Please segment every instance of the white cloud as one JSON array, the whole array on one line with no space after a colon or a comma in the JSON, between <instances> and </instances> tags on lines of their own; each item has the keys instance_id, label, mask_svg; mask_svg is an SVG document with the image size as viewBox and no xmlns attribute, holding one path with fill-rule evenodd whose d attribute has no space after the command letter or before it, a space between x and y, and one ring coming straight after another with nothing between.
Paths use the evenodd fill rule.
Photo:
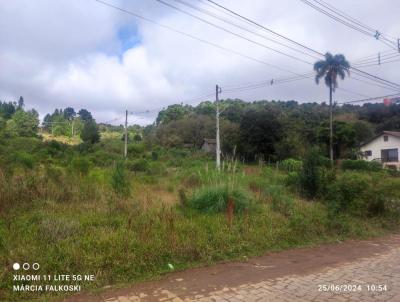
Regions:
<instances>
[{"instance_id":1,"label":"white cloud","mask_svg":"<svg viewBox=\"0 0 400 302\"><path fill-rule=\"evenodd\" d=\"M0 2L0 98L17 98L23 94L28 106L39 108L41 115L60 107L88 108L99 121L110 120L123 114L126 107L131 111L143 111L190 99L195 96L212 92L216 83L226 86L271 79L289 74L193 40L102 5L94 1L15 0ZM388 48L371 38L364 36L337 23L295 0L269 1L258 0L250 2L221 0L221 3L277 31L318 50L344 53L350 59L366 56ZM167 25L244 54L299 73L311 71L311 67L252 44L163 6L155 1L119 1L107 0L111 3L139 13ZM383 31L395 36L399 27L395 0L385 1L385 6L378 0L357 3L340 0L332 3L350 14ZM326 99L327 93L325 87L315 85L311 79L233 94L223 94L222 97L239 97L247 100L264 99L295 99L301 101ZM126 25L137 27L140 43L122 53L118 33ZM366 95L382 95L391 92L348 79L342 86ZM370 69L374 74L398 82L398 62ZM266 45L288 52L288 50L265 40L231 27L235 31ZM358 98L358 96L338 91L336 98ZM289 52L306 60L314 61L300 53ZM375 18L370 18L372 11ZM203 8L211 9L203 4ZM220 26L228 26L220 22Z\"/></svg>"}]
</instances>

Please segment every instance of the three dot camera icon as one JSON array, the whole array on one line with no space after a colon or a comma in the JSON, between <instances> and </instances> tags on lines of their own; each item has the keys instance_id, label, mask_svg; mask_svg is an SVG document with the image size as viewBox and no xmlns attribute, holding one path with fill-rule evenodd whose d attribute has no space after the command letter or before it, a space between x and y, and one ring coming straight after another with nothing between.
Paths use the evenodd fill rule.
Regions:
<instances>
[{"instance_id":1,"label":"three dot camera icon","mask_svg":"<svg viewBox=\"0 0 400 302\"><path fill-rule=\"evenodd\" d=\"M40 267L41 266L37 263L33 263L32 265L29 263L23 263L22 265L22 269L26 271L30 269L31 267L34 270L38 270ZM14 270L17 271L21 269L21 265L17 262L15 262L12 267L13 267Z\"/></svg>"}]
</instances>

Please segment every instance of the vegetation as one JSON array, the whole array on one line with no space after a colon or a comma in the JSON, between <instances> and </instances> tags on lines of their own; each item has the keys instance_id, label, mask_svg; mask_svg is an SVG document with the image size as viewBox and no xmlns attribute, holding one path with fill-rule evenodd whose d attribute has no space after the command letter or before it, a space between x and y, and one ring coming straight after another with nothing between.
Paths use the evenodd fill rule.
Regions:
<instances>
[{"instance_id":1,"label":"vegetation","mask_svg":"<svg viewBox=\"0 0 400 302\"><path fill-rule=\"evenodd\" d=\"M82 123L82 129L74 133L74 144L61 140L68 132L60 131L60 135L43 125L43 136L37 133L38 121L32 112L15 103L0 103L0 158L0 301L49 301L51 295L32 292L18 293L9 290L13 283L9 265L17 260L40 263L42 274L68 274L85 273L97 275L94 283L84 284L85 290L149 279L171 270L169 264L178 269L259 255L266 252L353 238L366 238L397 230L400 216L400 178L393 171L352 159L351 150L360 139L387 124L387 118L378 119L376 115L398 113L398 106L385 107L383 113L368 106L339 108L337 114L342 117L336 132L337 155L346 158L332 170L327 154L325 121L328 109L326 105L273 102L259 102L247 104L238 100L222 101L224 107L222 125L224 156L221 171L215 170L212 156L198 150L203 138L213 135L213 103L204 103L195 107L177 105L160 114L156 124L148 127L133 126L129 127L128 156L123 160L122 127L96 123L89 111L62 110L62 117L69 122ZM10 135L9 121L15 121L17 131ZM82 135L91 124L91 135ZM184 148L183 143L193 143L191 148Z\"/></svg>"},{"instance_id":2,"label":"vegetation","mask_svg":"<svg viewBox=\"0 0 400 302\"><path fill-rule=\"evenodd\" d=\"M335 90L338 86L337 77L339 76L341 80L344 80L346 73L349 74L350 65L343 55L339 54L334 56L330 53L328 51L325 55L325 59L317 61L314 65L314 69L316 73L315 79L317 84L319 84L320 79L324 78L325 83L329 88L329 103L330 111L329 126L330 132L329 137L329 141L330 159L333 164L333 157L334 159L333 150L333 94Z\"/></svg>"}]
</instances>

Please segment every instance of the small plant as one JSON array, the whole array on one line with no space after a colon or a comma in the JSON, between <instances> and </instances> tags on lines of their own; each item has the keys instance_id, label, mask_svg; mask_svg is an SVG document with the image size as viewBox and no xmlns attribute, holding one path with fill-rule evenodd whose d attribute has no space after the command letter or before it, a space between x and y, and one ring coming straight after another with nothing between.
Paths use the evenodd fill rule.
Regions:
<instances>
[{"instance_id":1,"label":"small plant","mask_svg":"<svg viewBox=\"0 0 400 302\"><path fill-rule=\"evenodd\" d=\"M128 178L126 172L125 164L122 162L118 162L115 166L114 170L111 177L111 184L114 191L114 192L118 194L118 195L127 196L130 194L130 188Z\"/></svg>"},{"instance_id":2,"label":"small plant","mask_svg":"<svg viewBox=\"0 0 400 302\"><path fill-rule=\"evenodd\" d=\"M202 212L208 213L212 213L225 212L227 209L228 200L231 198L235 205L234 209L237 214L251 207L251 200L248 193L236 188L231 190L229 190L227 186L216 186L214 187L205 187L195 192L188 202L188 205L193 208Z\"/></svg>"},{"instance_id":3,"label":"small plant","mask_svg":"<svg viewBox=\"0 0 400 302\"><path fill-rule=\"evenodd\" d=\"M288 172L297 172L301 171L302 167L302 161L294 159L286 159L279 163L279 168L280 168Z\"/></svg>"}]
</instances>

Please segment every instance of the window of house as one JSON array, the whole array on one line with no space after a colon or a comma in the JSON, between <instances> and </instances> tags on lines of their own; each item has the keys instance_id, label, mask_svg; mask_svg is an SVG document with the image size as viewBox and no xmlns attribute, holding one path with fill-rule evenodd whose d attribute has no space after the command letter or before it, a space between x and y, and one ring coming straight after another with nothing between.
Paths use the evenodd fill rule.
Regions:
<instances>
[{"instance_id":1,"label":"window of house","mask_svg":"<svg viewBox=\"0 0 400 302\"><path fill-rule=\"evenodd\" d=\"M389 141L388 140L388 136L386 135L383 136L385 142Z\"/></svg>"},{"instance_id":2,"label":"window of house","mask_svg":"<svg viewBox=\"0 0 400 302\"><path fill-rule=\"evenodd\" d=\"M381 156L382 162L397 162L398 160L398 150L397 148L395 149L385 149L381 150Z\"/></svg>"},{"instance_id":3,"label":"window of house","mask_svg":"<svg viewBox=\"0 0 400 302\"><path fill-rule=\"evenodd\" d=\"M367 150L366 152L365 150L365 156L372 156L372 151L371 150Z\"/></svg>"}]
</instances>

